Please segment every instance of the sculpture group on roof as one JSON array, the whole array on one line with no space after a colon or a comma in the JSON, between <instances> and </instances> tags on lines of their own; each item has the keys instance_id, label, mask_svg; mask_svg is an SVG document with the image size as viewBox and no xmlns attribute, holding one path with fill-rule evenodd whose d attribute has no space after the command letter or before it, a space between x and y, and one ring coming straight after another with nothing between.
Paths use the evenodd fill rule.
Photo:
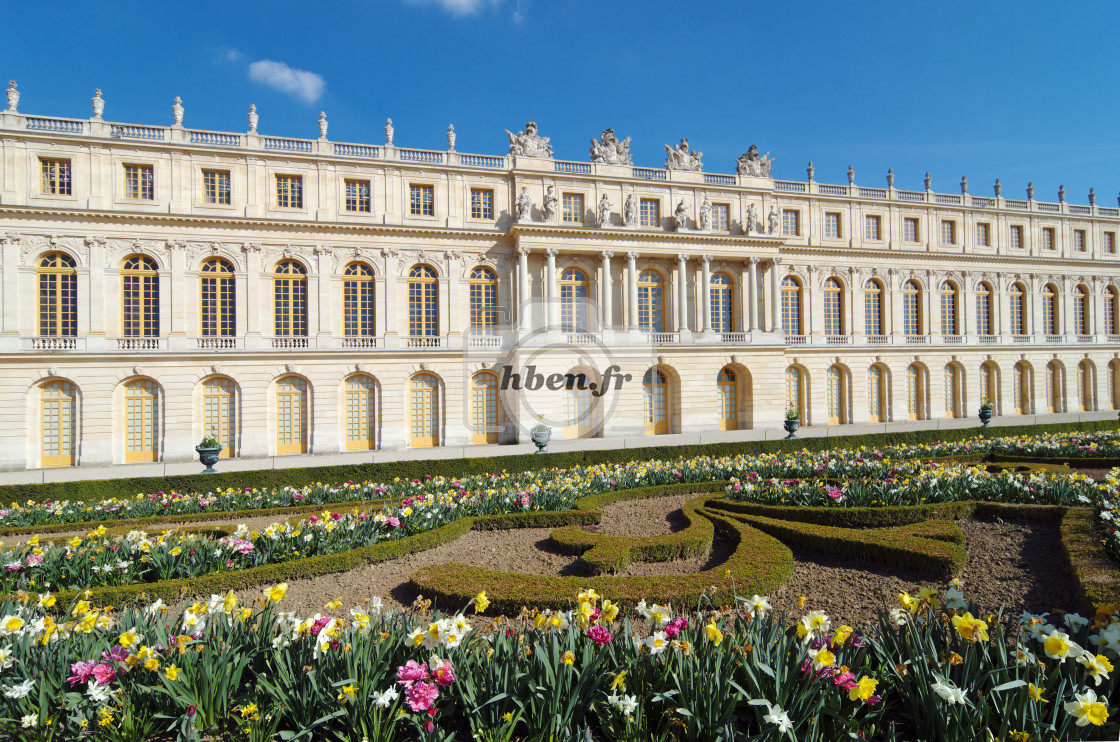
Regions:
<instances>
[{"instance_id":1,"label":"sculpture group on roof","mask_svg":"<svg viewBox=\"0 0 1120 742\"><path fill-rule=\"evenodd\" d=\"M769 157L769 152L760 156L757 146L752 144L747 152L740 156L737 161L737 174L745 176L770 178L774 161L775 160Z\"/></svg>"},{"instance_id":2,"label":"sculpture group on roof","mask_svg":"<svg viewBox=\"0 0 1120 742\"><path fill-rule=\"evenodd\" d=\"M552 159L552 147L549 143L549 137L542 137L537 134L537 124L531 121L525 124L525 131L515 134L510 131L506 130L510 145L508 154L513 156L534 157Z\"/></svg>"},{"instance_id":3,"label":"sculpture group on roof","mask_svg":"<svg viewBox=\"0 0 1120 742\"><path fill-rule=\"evenodd\" d=\"M631 165L631 157L629 151L630 140L629 136L622 140L618 140L612 128L607 128L602 134L599 140L592 138L590 152L591 161L595 163L608 164Z\"/></svg>"},{"instance_id":4,"label":"sculpture group on roof","mask_svg":"<svg viewBox=\"0 0 1120 742\"><path fill-rule=\"evenodd\" d=\"M702 172L702 152L695 150L690 150L687 138L682 138L679 145L674 147L667 144L664 146L667 152L666 169L696 172Z\"/></svg>"}]
</instances>

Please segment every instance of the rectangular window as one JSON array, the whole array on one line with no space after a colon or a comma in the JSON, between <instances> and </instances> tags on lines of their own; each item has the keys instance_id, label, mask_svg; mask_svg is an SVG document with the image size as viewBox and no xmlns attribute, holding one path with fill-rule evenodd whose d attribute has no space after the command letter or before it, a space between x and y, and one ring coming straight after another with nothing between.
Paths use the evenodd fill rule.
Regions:
<instances>
[{"instance_id":1,"label":"rectangular window","mask_svg":"<svg viewBox=\"0 0 1120 742\"><path fill-rule=\"evenodd\" d=\"M865 240L871 240L878 241L882 239L881 234L881 217L877 215L865 215Z\"/></svg>"},{"instance_id":2,"label":"rectangular window","mask_svg":"<svg viewBox=\"0 0 1120 742\"><path fill-rule=\"evenodd\" d=\"M1023 227L1018 225L1014 225L1010 227L1010 248L1023 248Z\"/></svg>"},{"instance_id":3,"label":"rectangular window","mask_svg":"<svg viewBox=\"0 0 1120 742\"><path fill-rule=\"evenodd\" d=\"M1086 232L1083 230L1074 230L1073 234L1074 240L1074 250L1080 252L1086 251Z\"/></svg>"},{"instance_id":4,"label":"rectangular window","mask_svg":"<svg viewBox=\"0 0 1120 742\"><path fill-rule=\"evenodd\" d=\"M562 221L565 223L571 223L582 224L584 220L584 199L582 194L564 193L562 201Z\"/></svg>"},{"instance_id":5,"label":"rectangular window","mask_svg":"<svg viewBox=\"0 0 1120 742\"><path fill-rule=\"evenodd\" d=\"M471 218L490 220L494 219L494 191L489 189L483 189L471 188Z\"/></svg>"},{"instance_id":6,"label":"rectangular window","mask_svg":"<svg viewBox=\"0 0 1120 742\"><path fill-rule=\"evenodd\" d=\"M1115 254L1116 250L1116 234L1113 232L1105 232L1103 235L1103 249L1106 254Z\"/></svg>"},{"instance_id":7,"label":"rectangular window","mask_svg":"<svg viewBox=\"0 0 1120 742\"><path fill-rule=\"evenodd\" d=\"M430 185L420 185L412 184L410 187L410 215L417 216L434 216L434 186Z\"/></svg>"},{"instance_id":8,"label":"rectangular window","mask_svg":"<svg viewBox=\"0 0 1120 742\"><path fill-rule=\"evenodd\" d=\"M1042 249L1047 250L1051 250L1055 249L1055 228L1043 228L1042 233Z\"/></svg>"},{"instance_id":9,"label":"rectangular window","mask_svg":"<svg viewBox=\"0 0 1120 742\"><path fill-rule=\"evenodd\" d=\"M798 210L787 209L782 211L782 234L788 236L800 236L800 226L799 222L800 214Z\"/></svg>"},{"instance_id":10,"label":"rectangular window","mask_svg":"<svg viewBox=\"0 0 1120 742\"><path fill-rule=\"evenodd\" d=\"M712 229L718 231L729 231L729 204L712 204Z\"/></svg>"},{"instance_id":11,"label":"rectangular window","mask_svg":"<svg viewBox=\"0 0 1120 742\"><path fill-rule=\"evenodd\" d=\"M644 198L640 200L640 219L639 224L643 227L660 227L659 199L646 199Z\"/></svg>"},{"instance_id":12,"label":"rectangular window","mask_svg":"<svg viewBox=\"0 0 1120 742\"><path fill-rule=\"evenodd\" d=\"M350 212L371 213L370 182L366 180L358 180L346 179L344 183L345 193L345 210Z\"/></svg>"},{"instance_id":13,"label":"rectangular window","mask_svg":"<svg viewBox=\"0 0 1120 742\"><path fill-rule=\"evenodd\" d=\"M209 204L231 205L230 171L203 170L203 202Z\"/></svg>"},{"instance_id":14,"label":"rectangular window","mask_svg":"<svg viewBox=\"0 0 1120 742\"><path fill-rule=\"evenodd\" d=\"M841 238L840 227L840 213L834 212L825 212L824 235L827 238Z\"/></svg>"},{"instance_id":15,"label":"rectangular window","mask_svg":"<svg viewBox=\"0 0 1120 742\"><path fill-rule=\"evenodd\" d=\"M919 242L918 219L916 218L904 218L903 223L903 240L909 242Z\"/></svg>"},{"instance_id":16,"label":"rectangular window","mask_svg":"<svg viewBox=\"0 0 1120 742\"><path fill-rule=\"evenodd\" d=\"M940 242L944 245L956 245L956 223L951 220L942 220L941 225Z\"/></svg>"},{"instance_id":17,"label":"rectangular window","mask_svg":"<svg viewBox=\"0 0 1120 742\"><path fill-rule=\"evenodd\" d=\"M41 159L41 194L48 195L72 195L71 161L67 159Z\"/></svg>"},{"instance_id":18,"label":"rectangular window","mask_svg":"<svg viewBox=\"0 0 1120 742\"><path fill-rule=\"evenodd\" d=\"M149 165L124 165L124 199L154 200L154 167Z\"/></svg>"},{"instance_id":19,"label":"rectangular window","mask_svg":"<svg viewBox=\"0 0 1120 742\"><path fill-rule=\"evenodd\" d=\"M986 247L990 246L990 225L987 223L977 223L977 233L976 235L977 245Z\"/></svg>"},{"instance_id":20,"label":"rectangular window","mask_svg":"<svg viewBox=\"0 0 1120 742\"><path fill-rule=\"evenodd\" d=\"M282 208L303 208L302 193L302 177L289 175L276 175L276 206Z\"/></svg>"}]
</instances>

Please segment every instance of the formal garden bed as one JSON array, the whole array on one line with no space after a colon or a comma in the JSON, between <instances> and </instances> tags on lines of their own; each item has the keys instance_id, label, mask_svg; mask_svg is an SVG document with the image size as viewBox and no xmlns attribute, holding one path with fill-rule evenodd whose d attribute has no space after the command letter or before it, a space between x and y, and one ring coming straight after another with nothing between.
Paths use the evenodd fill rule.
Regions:
<instances>
[{"instance_id":1,"label":"formal garden bed","mask_svg":"<svg viewBox=\"0 0 1120 742\"><path fill-rule=\"evenodd\" d=\"M726 451L661 458L287 486L149 492L129 496L26 500L0 511L4 581L0 594L0 704L4 733L23 739L272 739L413 739L652 739L794 739L1025 739L1097 739L1116 732L1114 663L1120 658L1120 469L1120 437L1114 432L1065 432L820 450Z\"/></svg>"}]
</instances>

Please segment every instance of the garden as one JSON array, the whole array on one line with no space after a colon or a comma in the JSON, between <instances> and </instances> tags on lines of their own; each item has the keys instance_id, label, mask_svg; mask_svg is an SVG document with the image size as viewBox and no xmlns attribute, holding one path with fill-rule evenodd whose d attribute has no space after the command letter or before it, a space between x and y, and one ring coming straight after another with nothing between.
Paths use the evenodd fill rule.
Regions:
<instances>
[{"instance_id":1,"label":"garden","mask_svg":"<svg viewBox=\"0 0 1120 742\"><path fill-rule=\"evenodd\" d=\"M986 437L866 441L828 448L785 445L621 452L624 457L485 470L472 466L359 481L318 470L316 479L268 484L213 478L125 494L119 481L76 491L23 489L0 512L0 734L18 740L490 740L1096 740L1120 736L1116 666L1120 656L1120 434L1112 431L990 432Z\"/></svg>"}]
</instances>

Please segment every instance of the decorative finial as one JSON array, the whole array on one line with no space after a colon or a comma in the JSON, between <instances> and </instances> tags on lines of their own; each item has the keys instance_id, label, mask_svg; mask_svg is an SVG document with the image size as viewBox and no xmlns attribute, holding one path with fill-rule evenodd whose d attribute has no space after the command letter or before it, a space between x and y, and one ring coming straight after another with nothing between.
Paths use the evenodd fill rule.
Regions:
<instances>
[{"instance_id":1,"label":"decorative finial","mask_svg":"<svg viewBox=\"0 0 1120 742\"><path fill-rule=\"evenodd\" d=\"M1065 201L1066 194L1065 190L1064 185L1060 185L1058 192L1059 203L1064 203Z\"/></svg>"},{"instance_id":2,"label":"decorative finial","mask_svg":"<svg viewBox=\"0 0 1120 742\"><path fill-rule=\"evenodd\" d=\"M91 100L94 118L100 120L102 117L105 103L102 97L102 92L99 88L95 90L95 94Z\"/></svg>"},{"instance_id":3,"label":"decorative finial","mask_svg":"<svg viewBox=\"0 0 1120 742\"><path fill-rule=\"evenodd\" d=\"M456 134L453 125L449 124L446 136L447 138L448 147L449 151L454 151L455 149Z\"/></svg>"},{"instance_id":4,"label":"decorative finial","mask_svg":"<svg viewBox=\"0 0 1120 742\"><path fill-rule=\"evenodd\" d=\"M183 121L184 111L180 97L176 96L172 107L173 115L173 122L175 126L181 126Z\"/></svg>"},{"instance_id":5,"label":"decorative finial","mask_svg":"<svg viewBox=\"0 0 1120 742\"><path fill-rule=\"evenodd\" d=\"M967 194L968 190L968 185L967 176L962 176L961 183L960 185L962 194Z\"/></svg>"},{"instance_id":6,"label":"decorative finial","mask_svg":"<svg viewBox=\"0 0 1120 742\"><path fill-rule=\"evenodd\" d=\"M808 164L807 169L808 180L811 182L814 178L815 169L814 164L811 159Z\"/></svg>"},{"instance_id":7,"label":"decorative finial","mask_svg":"<svg viewBox=\"0 0 1120 742\"><path fill-rule=\"evenodd\" d=\"M1028 182L1027 191L1027 195L1028 201L1033 201L1034 189L1033 182Z\"/></svg>"},{"instance_id":8,"label":"decorative finial","mask_svg":"<svg viewBox=\"0 0 1120 742\"><path fill-rule=\"evenodd\" d=\"M996 178L994 186L994 193L997 198L1001 196L1002 186L999 178Z\"/></svg>"},{"instance_id":9,"label":"decorative finial","mask_svg":"<svg viewBox=\"0 0 1120 742\"><path fill-rule=\"evenodd\" d=\"M854 185L855 173L853 165L849 163L848 173L847 171L849 186Z\"/></svg>"},{"instance_id":10,"label":"decorative finial","mask_svg":"<svg viewBox=\"0 0 1120 742\"><path fill-rule=\"evenodd\" d=\"M893 168L888 168L887 179L887 183L888 189L894 188L894 181L895 177L893 172Z\"/></svg>"},{"instance_id":11,"label":"decorative finial","mask_svg":"<svg viewBox=\"0 0 1120 742\"><path fill-rule=\"evenodd\" d=\"M249 108L248 119L250 133L256 133L258 124L259 118L255 104L251 104Z\"/></svg>"},{"instance_id":12,"label":"decorative finial","mask_svg":"<svg viewBox=\"0 0 1120 742\"><path fill-rule=\"evenodd\" d=\"M6 92L8 107L8 111L16 112L18 108L18 103L21 95L17 89L17 84L15 80L10 80Z\"/></svg>"},{"instance_id":13,"label":"decorative finial","mask_svg":"<svg viewBox=\"0 0 1120 742\"><path fill-rule=\"evenodd\" d=\"M927 192L931 191L932 185L931 177L929 171L926 171L924 178L924 187Z\"/></svg>"},{"instance_id":14,"label":"decorative finial","mask_svg":"<svg viewBox=\"0 0 1120 742\"><path fill-rule=\"evenodd\" d=\"M1095 189L1091 187L1088 196L1089 206L1095 206L1096 202L1096 198Z\"/></svg>"},{"instance_id":15,"label":"decorative finial","mask_svg":"<svg viewBox=\"0 0 1120 742\"><path fill-rule=\"evenodd\" d=\"M326 140L327 136L328 123L326 116L325 111L320 111L318 122L319 136L320 140Z\"/></svg>"},{"instance_id":16,"label":"decorative finial","mask_svg":"<svg viewBox=\"0 0 1120 742\"><path fill-rule=\"evenodd\" d=\"M384 128L386 143L386 145L393 145L394 129L392 125L392 118L387 118L385 127Z\"/></svg>"}]
</instances>

